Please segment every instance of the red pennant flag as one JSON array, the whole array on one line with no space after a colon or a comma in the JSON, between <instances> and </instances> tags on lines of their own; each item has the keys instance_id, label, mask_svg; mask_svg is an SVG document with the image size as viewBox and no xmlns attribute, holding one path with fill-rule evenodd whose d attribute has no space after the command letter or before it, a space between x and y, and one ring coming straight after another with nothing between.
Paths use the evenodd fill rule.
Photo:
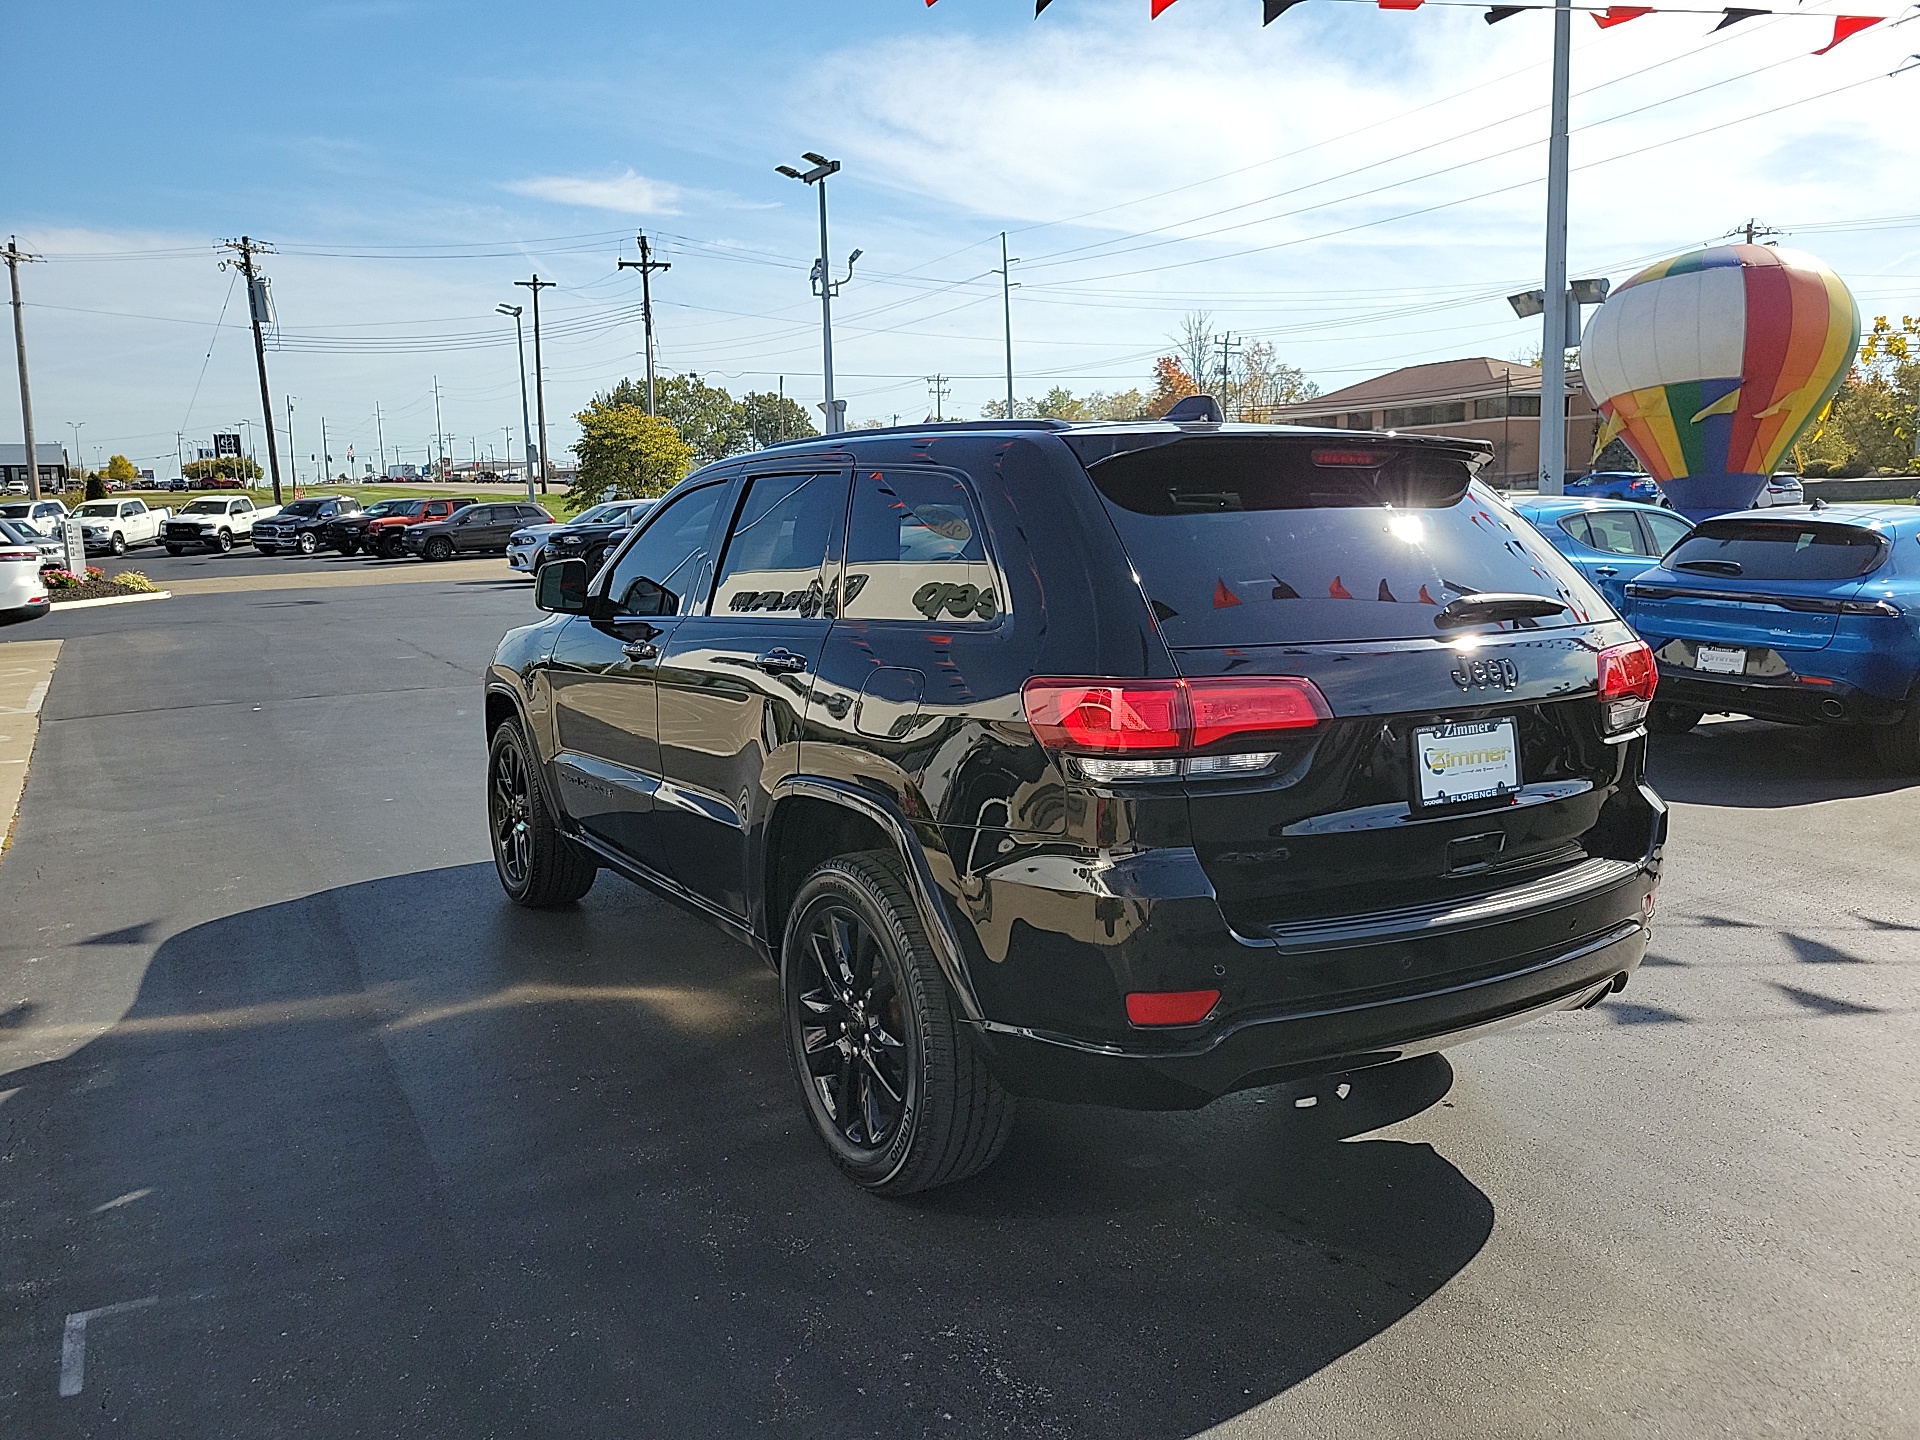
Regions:
<instances>
[{"instance_id":1,"label":"red pennant flag","mask_svg":"<svg viewBox=\"0 0 1920 1440\"><path fill-rule=\"evenodd\" d=\"M1610 5L1604 14L1594 13L1593 18L1599 28L1609 28L1654 12L1653 8L1630 5Z\"/></svg>"},{"instance_id":2,"label":"red pennant flag","mask_svg":"<svg viewBox=\"0 0 1920 1440\"><path fill-rule=\"evenodd\" d=\"M1150 0L1151 5L1150 18L1156 19L1176 1L1174 0Z\"/></svg>"},{"instance_id":3,"label":"red pennant flag","mask_svg":"<svg viewBox=\"0 0 1920 1440\"><path fill-rule=\"evenodd\" d=\"M1217 582L1213 603L1213 608L1227 608L1237 606L1242 603L1234 592L1225 585L1224 580L1220 578ZM1175 0L1164 0L1164 4L1172 4Z\"/></svg>"},{"instance_id":4,"label":"red pennant flag","mask_svg":"<svg viewBox=\"0 0 1920 1440\"><path fill-rule=\"evenodd\" d=\"M1335 576L1329 588L1329 598L1344 599L1353 599L1352 595L1344 586L1340 577Z\"/></svg>"},{"instance_id":5,"label":"red pennant flag","mask_svg":"<svg viewBox=\"0 0 1920 1440\"><path fill-rule=\"evenodd\" d=\"M1814 55L1823 55L1850 37L1880 22L1884 17L1853 16L1844 15L1835 17L1833 36L1829 44L1813 52Z\"/></svg>"},{"instance_id":6,"label":"red pennant flag","mask_svg":"<svg viewBox=\"0 0 1920 1440\"><path fill-rule=\"evenodd\" d=\"M1378 0L1379 9L1386 10L1409 11L1419 8L1425 0Z\"/></svg>"},{"instance_id":7,"label":"red pennant flag","mask_svg":"<svg viewBox=\"0 0 1920 1440\"><path fill-rule=\"evenodd\" d=\"M1419 594L1419 600L1423 603L1430 605L1438 605L1438 603L1429 593L1427 588L1424 584L1420 587Z\"/></svg>"}]
</instances>

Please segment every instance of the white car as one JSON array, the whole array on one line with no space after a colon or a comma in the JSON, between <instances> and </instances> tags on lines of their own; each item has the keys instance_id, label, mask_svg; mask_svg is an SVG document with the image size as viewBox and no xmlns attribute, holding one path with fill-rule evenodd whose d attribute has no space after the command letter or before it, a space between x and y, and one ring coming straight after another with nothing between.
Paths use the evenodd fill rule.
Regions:
<instances>
[{"instance_id":1,"label":"white car","mask_svg":"<svg viewBox=\"0 0 1920 1440\"><path fill-rule=\"evenodd\" d=\"M85 548L90 553L103 551L117 556L134 546L156 543L160 538L162 527L171 514L167 506L152 510L141 499L89 501L81 505L75 515L82 523Z\"/></svg>"},{"instance_id":2,"label":"white car","mask_svg":"<svg viewBox=\"0 0 1920 1440\"><path fill-rule=\"evenodd\" d=\"M19 501L0 504L0 520L18 523L24 521L44 533L57 535L68 512L64 502L52 499L42 499L37 501Z\"/></svg>"},{"instance_id":3,"label":"white car","mask_svg":"<svg viewBox=\"0 0 1920 1440\"><path fill-rule=\"evenodd\" d=\"M1752 508L1766 508L1803 505L1805 501L1804 489L1798 476L1791 472L1774 472L1755 500Z\"/></svg>"},{"instance_id":4,"label":"white car","mask_svg":"<svg viewBox=\"0 0 1920 1440\"><path fill-rule=\"evenodd\" d=\"M25 531L6 521L0 521L0 620L8 621L34 618L46 614L50 606L50 598L41 574L42 550L37 532Z\"/></svg>"},{"instance_id":5,"label":"white car","mask_svg":"<svg viewBox=\"0 0 1920 1440\"><path fill-rule=\"evenodd\" d=\"M169 555L180 555L189 547L224 552L230 551L237 542L250 540L254 523L278 515L281 507L256 507L247 496L203 497L192 501L167 522L161 538Z\"/></svg>"}]
</instances>

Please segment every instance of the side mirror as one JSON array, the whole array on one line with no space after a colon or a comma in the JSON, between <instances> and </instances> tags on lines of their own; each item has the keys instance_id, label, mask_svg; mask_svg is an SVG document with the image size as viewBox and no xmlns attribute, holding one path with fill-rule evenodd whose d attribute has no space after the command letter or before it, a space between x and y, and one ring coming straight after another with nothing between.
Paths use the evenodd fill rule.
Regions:
<instances>
[{"instance_id":1,"label":"side mirror","mask_svg":"<svg viewBox=\"0 0 1920 1440\"><path fill-rule=\"evenodd\" d=\"M586 561L580 559L564 559L550 562L539 567L536 583L536 604L539 609L553 613L583 615L588 612L588 587L590 576Z\"/></svg>"}]
</instances>

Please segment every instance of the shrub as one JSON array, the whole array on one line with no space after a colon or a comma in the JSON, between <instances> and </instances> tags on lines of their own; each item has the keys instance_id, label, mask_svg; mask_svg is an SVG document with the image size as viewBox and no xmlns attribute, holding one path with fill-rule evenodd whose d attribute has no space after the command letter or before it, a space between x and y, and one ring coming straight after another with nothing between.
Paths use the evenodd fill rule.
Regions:
<instances>
[{"instance_id":1,"label":"shrub","mask_svg":"<svg viewBox=\"0 0 1920 1440\"><path fill-rule=\"evenodd\" d=\"M122 588L137 592L152 592L156 587L143 573L135 571L124 571L114 576L114 583Z\"/></svg>"}]
</instances>

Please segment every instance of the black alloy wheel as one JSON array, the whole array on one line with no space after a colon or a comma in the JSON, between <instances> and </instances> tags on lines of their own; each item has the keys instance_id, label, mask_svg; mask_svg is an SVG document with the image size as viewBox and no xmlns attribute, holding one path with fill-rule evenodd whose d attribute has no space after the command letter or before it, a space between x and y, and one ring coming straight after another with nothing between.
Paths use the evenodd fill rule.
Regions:
<instances>
[{"instance_id":1,"label":"black alloy wheel","mask_svg":"<svg viewBox=\"0 0 1920 1440\"><path fill-rule=\"evenodd\" d=\"M296 539L296 547L301 555L312 555L318 550L318 539L312 531L302 531Z\"/></svg>"},{"instance_id":2,"label":"black alloy wheel","mask_svg":"<svg viewBox=\"0 0 1920 1440\"><path fill-rule=\"evenodd\" d=\"M1013 1100L992 1077L972 1038L955 1019L947 984L925 935L898 859L887 851L874 851L827 860L808 877L793 900L782 942L782 990L788 1052L811 1122L838 1166L859 1185L878 1194L901 1196L958 1181L991 1164L1012 1128Z\"/></svg>"},{"instance_id":3,"label":"black alloy wheel","mask_svg":"<svg viewBox=\"0 0 1920 1440\"><path fill-rule=\"evenodd\" d=\"M558 830L546 802L533 753L517 721L507 721L496 729L490 746L487 793L489 827L497 873L510 900L530 908L552 908L578 901L593 885L598 866L591 856Z\"/></svg>"},{"instance_id":4,"label":"black alloy wheel","mask_svg":"<svg viewBox=\"0 0 1920 1440\"><path fill-rule=\"evenodd\" d=\"M454 548L451 540L444 536L433 536L428 538L423 547L423 553L426 559L434 561L443 561L452 558Z\"/></svg>"}]
</instances>

